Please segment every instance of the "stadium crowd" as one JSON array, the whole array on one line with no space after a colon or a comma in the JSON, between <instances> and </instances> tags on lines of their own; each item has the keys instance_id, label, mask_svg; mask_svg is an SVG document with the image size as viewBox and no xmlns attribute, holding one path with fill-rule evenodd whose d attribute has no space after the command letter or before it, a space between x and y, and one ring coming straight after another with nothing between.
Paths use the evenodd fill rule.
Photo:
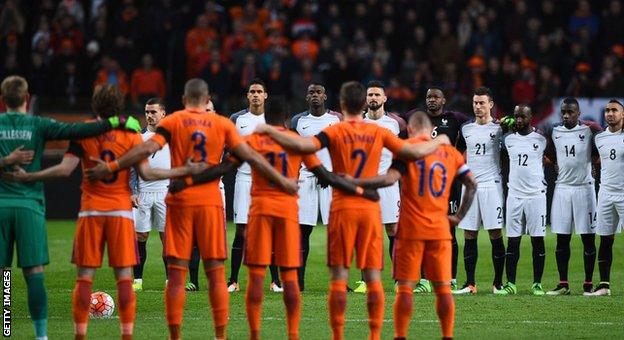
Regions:
<instances>
[{"instance_id":1,"label":"stadium crowd","mask_svg":"<svg viewBox=\"0 0 624 340\"><path fill-rule=\"evenodd\" d=\"M34 95L54 99L50 105L63 109L79 108L82 99L88 98L95 85L105 83L118 85L136 109L150 96L164 96L175 105L185 79L199 76L209 83L218 112L232 112L242 105L241 97L249 80L260 77L266 80L271 95L292 98L293 112L305 107L303 99L307 84L313 81L326 84L330 106L337 107L336 94L343 81L354 80L365 82L374 78L387 83L388 109L402 112L423 102L426 86L435 83L443 86L448 98L447 107L469 110L471 90L483 85L493 88L501 111L510 112L513 103L526 102L536 105L537 114L549 105L553 97L566 95L575 97L614 96L624 92L622 65L624 58L624 14L620 0L602 1L465 1L381 1L375 0L340 2L318 0L212 1L61 0L5 0L0 6L0 78L13 74L26 75Z\"/></svg>"}]
</instances>

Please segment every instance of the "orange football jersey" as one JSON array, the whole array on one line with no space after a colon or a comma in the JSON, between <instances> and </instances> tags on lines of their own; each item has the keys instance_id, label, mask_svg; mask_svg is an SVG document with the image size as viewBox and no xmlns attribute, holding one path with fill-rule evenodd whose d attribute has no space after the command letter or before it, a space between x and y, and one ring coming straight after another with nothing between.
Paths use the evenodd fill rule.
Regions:
<instances>
[{"instance_id":1,"label":"orange football jersey","mask_svg":"<svg viewBox=\"0 0 624 340\"><path fill-rule=\"evenodd\" d=\"M130 169L124 169L97 181L91 181L84 175L81 185L81 211L98 211L131 210L132 206L130 201L131 191L129 184ZM122 130L112 130L98 136L71 142L67 153L80 158L83 170L98 165L90 157L97 158L109 162L119 158L133 147L143 142L140 134L134 132Z\"/></svg>"},{"instance_id":2,"label":"orange football jersey","mask_svg":"<svg viewBox=\"0 0 624 340\"><path fill-rule=\"evenodd\" d=\"M249 215L264 215L288 218L297 220L298 216L298 208L297 195L291 195L283 191L276 186L254 169L252 169L252 184L251 193L252 199ZM284 176L291 179L298 179L302 161L309 170L321 165L320 161L314 154L304 155L294 153L286 151L268 135L254 133L245 138L246 142L256 151L265 157L270 164L279 172ZM284 132L297 136L297 134L284 128Z\"/></svg>"},{"instance_id":3,"label":"orange football jersey","mask_svg":"<svg viewBox=\"0 0 624 340\"><path fill-rule=\"evenodd\" d=\"M211 166L220 164L225 147L235 148L242 140L233 123L228 119L217 114L191 110L180 110L162 119L157 128L156 134L150 139L158 143L161 147L168 143L170 147L172 168L184 166L188 158L192 158L196 162L204 162ZM165 202L170 205L184 205L188 206L203 205L223 206L222 200L219 188L219 179L206 183L192 186L176 194L169 193Z\"/></svg>"},{"instance_id":4,"label":"orange football jersey","mask_svg":"<svg viewBox=\"0 0 624 340\"><path fill-rule=\"evenodd\" d=\"M343 173L358 178L367 178L377 176L382 151L384 147L396 154L406 142L397 137L389 130L376 124L362 121L344 121L328 127L321 131L316 137L315 142L318 150L326 146L330 153L334 173ZM363 209L380 209L378 202L371 201L359 196L350 195L338 190L333 190L331 211L354 208Z\"/></svg>"},{"instance_id":5,"label":"orange football jersey","mask_svg":"<svg viewBox=\"0 0 624 340\"><path fill-rule=\"evenodd\" d=\"M419 160L410 162L395 160L391 166L403 175L401 190L401 205L398 225L397 238L425 240L451 240L450 225L447 217L448 211L448 201L452 183L455 177L465 175L470 172L462 156L452 145L442 145L434 152ZM430 137L417 137L406 140L410 143L417 143L427 141Z\"/></svg>"}]
</instances>

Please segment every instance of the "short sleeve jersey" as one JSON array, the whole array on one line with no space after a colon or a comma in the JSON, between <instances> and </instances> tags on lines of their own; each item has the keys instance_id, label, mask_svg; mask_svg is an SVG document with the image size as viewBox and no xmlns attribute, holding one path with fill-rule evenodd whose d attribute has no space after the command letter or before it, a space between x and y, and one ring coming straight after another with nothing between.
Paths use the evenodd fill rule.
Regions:
<instances>
[{"instance_id":1,"label":"short sleeve jersey","mask_svg":"<svg viewBox=\"0 0 624 340\"><path fill-rule=\"evenodd\" d=\"M369 178L377 175L383 147L396 154L406 143L387 129L376 124L372 124L362 121L343 121L325 129L315 137L315 142L318 150L326 146L330 153L334 172L347 174L356 178ZM380 209L378 202L372 202L361 197L347 194L339 190L333 190L331 207L331 211L347 209Z\"/></svg>"},{"instance_id":2,"label":"short sleeve jersey","mask_svg":"<svg viewBox=\"0 0 624 340\"><path fill-rule=\"evenodd\" d=\"M211 166L217 165L221 160L225 147L234 148L240 144L242 140L233 123L228 119L217 114L191 110L181 110L165 117L159 124L155 135L150 139L156 142L162 147L168 143L170 147L171 157L171 167L177 167L184 166L188 158L192 158L196 162L204 162ZM166 201L167 205L179 205L192 206L201 205L224 206L219 188L219 179L210 182L190 187L176 194L168 194Z\"/></svg>"},{"instance_id":3,"label":"short sleeve jersey","mask_svg":"<svg viewBox=\"0 0 624 340\"><path fill-rule=\"evenodd\" d=\"M252 168L252 179L250 215L264 215L281 217L297 221L298 215L297 195L288 194L277 187L256 170ZM322 164L314 154L304 155L288 152L283 148L268 135L255 133L245 137L245 141L256 151L265 157L272 166L285 177L295 180L299 178L299 172L302 162L309 168L312 169ZM295 135L295 132L287 131L287 133Z\"/></svg>"},{"instance_id":4,"label":"short sleeve jersey","mask_svg":"<svg viewBox=\"0 0 624 340\"><path fill-rule=\"evenodd\" d=\"M392 132L396 137L402 132L401 128L405 129L405 125L400 124L405 122L401 118L395 115L384 114L383 116L376 120L365 117L364 121L366 122L373 123L386 128ZM392 162L393 156L392 152L385 147L382 152L381 160L380 161L378 174L385 174L390 167Z\"/></svg>"},{"instance_id":5,"label":"short sleeve jersey","mask_svg":"<svg viewBox=\"0 0 624 340\"><path fill-rule=\"evenodd\" d=\"M340 122L341 118L339 113L333 111L327 110L326 113L320 116L315 116L309 113L309 111L305 111L294 116L291 121L291 129L297 132L301 137L310 137L317 134L327 127ZM322 163L324 167L331 171L332 169L330 153L325 149L317 151L316 155ZM312 177L314 175L308 171L304 165L301 170L301 177L304 178Z\"/></svg>"},{"instance_id":6,"label":"short sleeve jersey","mask_svg":"<svg viewBox=\"0 0 624 340\"><path fill-rule=\"evenodd\" d=\"M451 184L455 178L468 174L470 170L464 161L464 157L453 147L449 145L442 145L434 152L417 161L407 162L399 160L394 161L392 167L403 175L403 180L401 188L401 208L398 225L397 238L404 239L431 240L451 240L450 225L448 219L448 201L451 189ZM408 143L416 144L428 140L427 136L407 139Z\"/></svg>"},{"instance_id":7,"label":"short sleeve jersey","mask_svg":"<svg viewBox=\"0 0 624 340\"><path fill-rule=\"evenodd\" d=\"M266 123L265 122L264 114L256 115L246 109L235 113L231 115L230 120L235 124L237 132L242 136L246 136L252 134L255 129L257 125ZM251 176L251 168L248 163L244 162L238 169L238 175Z\"/></svg>"},{"instance_id":8,"label":"short sleeve jersey","mask_svg":"<svg viewBox=\"0 0 624 340\"><path fill-rule=\"evenodd\" d=\"M581 122L570 130L562 124L554 127L550 137L555 149L556 161L559 170L556 182L559 185L566 185L575 186L594 183L591 173L591 161L593 149L593 134L592 127L582 122Z\"/></svg>"},{"instance_id":9,"label":"short sleeve jersey","mask_svg":"<svg viewBox=\"0 0 624 340\"><path fill-rule=\"evenodd\" d=\"M604 192L620 195L624 192L624 181L622 178L622 172L624 168L624 132L620 131L613 133L607 129L596 135L594 143L600 158L601 165L600 180L600 190Z\"/></svg>"},{"instance_id":10,"label":"short sleeve jersey","mask_svg":"<svg viewBox=\"0 0 624 340\"><path fill-rule=\"evenodd\" d=\"M503 134L499 123L493 121L486 124L479 124L474 121L472 121L463 125L457 143L458 150L465 150L467 162L476 181L481 186L501 182L501 170L500 153Z\"/></svg>"},{"instance_id":11,"label":"short sleeve jersey","mask_svg":"<svg viewBox=\"0 0 624 340\"><path fill-rule=\"evenodd\" d=\"M534 131L525 136L518 133L507 134L504 138L503 146L507 151L509 159L509 180L508 182L509 194L518 197L531 197L545 193L546 187L546 182L544 177L543 158L547 142L546 138L538 132Z\"/></svg>"},{"instance_id":12,"label":"short sleeve jersey","mask_svg":"<svg viewBox=\"0 0 624 340\"><path fill-rule=\"evenodd\" d=\"M98 211L131 210L131 189L129 183L130 169L124 169L97 181L91 181L84 175L81 185L81 211ZM140 145L143 141L140 134L134 132L119 130L113 130L98 136L71 142L66 156L72 155L80 158L83 170L98 165L89 159L92 157L109 162L119 158L134 146Z\"/></svg>"}]
</instances>

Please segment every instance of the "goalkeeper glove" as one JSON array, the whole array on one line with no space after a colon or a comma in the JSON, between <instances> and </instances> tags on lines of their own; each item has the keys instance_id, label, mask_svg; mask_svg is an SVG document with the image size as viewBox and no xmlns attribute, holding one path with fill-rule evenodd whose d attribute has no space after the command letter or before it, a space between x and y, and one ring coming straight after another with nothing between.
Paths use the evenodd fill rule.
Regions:
<instances>
[{"instance_id":1,"label":"goalkeeper glove","mask_svg":"<svg viewBox=\"0 0 624 340\"><path fill-rule=\"evenodd\" d=\"M141 132L141 127L140 123L137 119L132 116L120 116L115 116L108 118L108 120L114 130L118 128L136 132Z\"/></svg>"},{"instance_id":2,"label":"goalkeeper glove","mask_svg":"<svg viewBox=\"0 0 624 340\"><path fill-rule=\"evenodd\" d=\"M515 118L512 116L506 116L502 118L500 122L503 127L507 129L505 130L513 130L513 129L515 125Z\"/></svg>"}]
</instances>

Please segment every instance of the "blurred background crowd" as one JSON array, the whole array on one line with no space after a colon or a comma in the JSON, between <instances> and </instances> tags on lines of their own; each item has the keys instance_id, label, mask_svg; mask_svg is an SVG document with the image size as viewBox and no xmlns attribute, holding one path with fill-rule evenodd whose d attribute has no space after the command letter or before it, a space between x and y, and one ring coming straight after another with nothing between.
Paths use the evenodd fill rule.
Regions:
<instances>
[{"instance_id":1,"label":"blurred background crowd","mask_svg":"<svg viewBox=\"0 0 624 340\"><path fill-rule=\"evenodd\" d=\"M389 109L400 112L422 105L427 85L437 85L445 88L447 107L469 112L472 89L484 85L493 89L499 110L507 112L518 102L530 102L537 113L548 110L554 96L608 97L624 94L624 12L620 0L579 1L469 0L326 1L321 0L209 1L137 0L0 0L0 78L14 73L26 76L41 109L61 111L86 110L94 86L103 83L117 84L127 96L129 110L140 110L146 98L156 95L166 98L172 108L179 108L183 82L192 77L201 77L209 83L217 111L228 114L244 107L244 91L249 80L259 77L266 81L270 96L283 96L289 100L293 113L306 107L304 96L307 85L312 82L325 84L329 97L329 107L336 108L336 94L341 83L350 80L366 81L376 79L385 82Z\"/></svg>"}]
</instances>

